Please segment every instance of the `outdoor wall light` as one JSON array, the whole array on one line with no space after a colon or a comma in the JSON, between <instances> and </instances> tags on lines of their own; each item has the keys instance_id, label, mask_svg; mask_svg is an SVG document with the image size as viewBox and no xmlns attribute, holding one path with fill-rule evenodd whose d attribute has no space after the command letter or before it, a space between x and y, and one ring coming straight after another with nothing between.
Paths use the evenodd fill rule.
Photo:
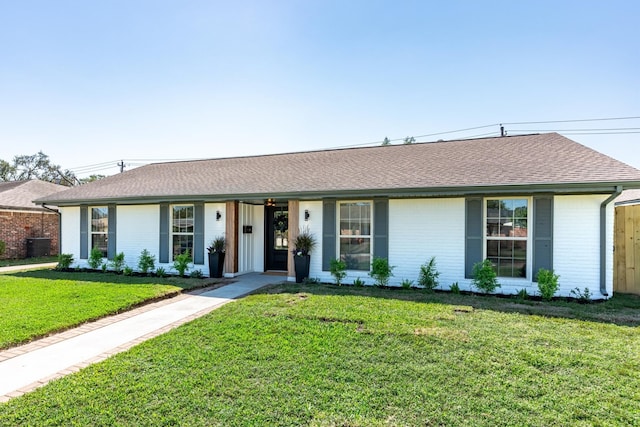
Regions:
<instances>
[{"instance_id":1,"label":"outdoor wall light","mask_svg":"<svg viewBox=\"0 0 640 427\"><path fill-rule=\"evenodd\" d=\"M220 221L220 220L222 216L221 212L220 211L216 211L216 221Z\"/></svg>"},{"instance_id":2,"label":"outdoor wall light","mask_svg":"<svg viewBox=\"0 0 640 427\"><path fill-rule=\"evenodd\" d=\"M304 213L304 217L305 221L308 221L310 217L310 215L309 210L305 210Z\"/></svg>"}]
</instances>

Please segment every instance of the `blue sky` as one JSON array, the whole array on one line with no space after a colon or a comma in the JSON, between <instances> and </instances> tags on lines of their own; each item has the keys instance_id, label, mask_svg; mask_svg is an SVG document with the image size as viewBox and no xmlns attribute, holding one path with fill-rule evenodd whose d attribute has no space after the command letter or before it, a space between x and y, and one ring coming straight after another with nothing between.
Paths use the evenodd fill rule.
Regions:
<instances>
[{"instance_id":1,"label":"blue sky","mask_svg":"<svg viewBox=\"0 0 640 427\"><path fill-rule=\"evenodd\" d=\"M500 123L640 116L640 1L491 1L242 1L74 1L0 0L0 159L11 161L14 155L46 152L53 162L84 175L89 172L108 174L117 172L116 162L123 159L132 166L149 160L223 157L339 147L434 133ZM640 168L639 133L578 135L563 131L570 138ZM640 128L640 119L626 120L505 126L508 132L583 129ZM421 141L466 137L499 131L497 126L417 139ZM88 165L112 165L108 170Z\"/></svg>"}]
</instances>

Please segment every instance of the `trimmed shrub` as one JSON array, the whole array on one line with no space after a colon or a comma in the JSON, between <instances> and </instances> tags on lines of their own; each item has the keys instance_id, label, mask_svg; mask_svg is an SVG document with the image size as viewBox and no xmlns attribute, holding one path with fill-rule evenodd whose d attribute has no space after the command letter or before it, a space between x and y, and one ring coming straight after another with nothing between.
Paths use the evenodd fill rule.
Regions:
<instances>
[{"instance_id":1,"label":"trimmed shrub","mask_svg":"<svg viewBox=\"0 0 640 427\"><path fill-rule=\"evenodd\" d=\"M559 276L553 273L553 270L548 270L543 268L539 268L537 275L537 280L539 293L543 300L550 301L553 297L559 288L559 284L558 282Z\"/></svg>"},{"instance_id":2,"label":"trimmed shrub","mask_svg":"<svg viewBox=\"0 0 640 427\"><path fill-rule=\"evenodd\" d=\"M473 280L473 285L480 291L487 293L491 293L495 291L495 289L501 287L497 280L497 275L490 260L486 259L482 262L479 262L474 265L472 270Z\"/></svg>"}]
</instances>

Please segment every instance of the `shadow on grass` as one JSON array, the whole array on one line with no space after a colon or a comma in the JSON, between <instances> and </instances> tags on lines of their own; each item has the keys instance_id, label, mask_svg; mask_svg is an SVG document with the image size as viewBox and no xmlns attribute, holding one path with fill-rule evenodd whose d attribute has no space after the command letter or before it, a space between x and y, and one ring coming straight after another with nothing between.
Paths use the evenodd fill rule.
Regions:
<instances>
[{"instance_id":1,"label":"shadow on grass","mask_svg":"<svg viewBox=\"0 0 640 427\"><path fill-rule=\"evenodd\" d=\"M191 278L171 276L164 277L144 276L127 276L110 272L99 272L89 271L67 272L48 269L44 269L4 274L8 276L49 280L65 280L89 282L95 282L119 284L157 284L177 286L185 290L196 289L213 286L222 282L222 279L208 278Z\"/></svg>"},{"instance_id":2,"label":"shadow on grass","mask_svg":"<svg viewBox=\"0 0 640 427\"><path fill-rule=\"evenodd\" d=\"M640 326L640 296L625 294L617 294L607 301L597 302L585 304L562 299L547 302L492 295L466 294L454 294L443 291L437 291L429 293L419 289L413 289L342 286L338 286L330 284L286 284L269 286L255 293L269 294L290 293L294 294L303 292L318 295L348 295L401 300L422 303L435 303L459 306L469 306L475 309L498 311L506 313L516 313L568 319L574 319L633 327Z\"/></svg>"}]
</instances>

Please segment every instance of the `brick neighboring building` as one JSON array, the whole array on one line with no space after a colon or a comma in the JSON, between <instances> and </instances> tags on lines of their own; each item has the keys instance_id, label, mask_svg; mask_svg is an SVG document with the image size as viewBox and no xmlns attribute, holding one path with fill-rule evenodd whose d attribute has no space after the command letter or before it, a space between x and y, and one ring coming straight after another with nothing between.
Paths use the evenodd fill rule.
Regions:
<instances>
[{"instance_id":1,"label":"brick neighboring building","mask_svg":"<svg viewBox=\"0 0 640 427\"><path fill-rule=\"evenodd\" d=\"M0 240L5 243L5 252L0 258L4 259L13 258L27 258L27 239L36 238L50 239L49 255L58 255L60 221L58 213L34 204L33 200L68 189L67 187L39 180L26 180L23 181L0 182Z\"/></svg>"}]
</instances>

